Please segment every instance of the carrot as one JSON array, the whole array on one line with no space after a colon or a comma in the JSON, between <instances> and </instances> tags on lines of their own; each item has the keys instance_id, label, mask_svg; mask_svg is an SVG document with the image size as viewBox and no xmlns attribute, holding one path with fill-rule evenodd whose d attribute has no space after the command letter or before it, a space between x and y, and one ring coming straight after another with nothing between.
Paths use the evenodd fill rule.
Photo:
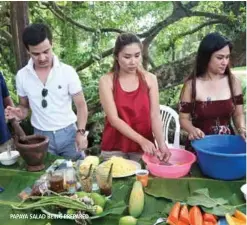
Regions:
<instances>
[{"instance_id":1,"label":"carrot","mask_svg":"<svg viewBox=\"0 0 247 225\"><path fill-rule=\"evenodd\" d=\"M195 206L194 206L190 209L189 213L190 223L190 225L203 225L203 219L201 211L199 207Z\"/></svg>"},{"instance_id":2,"label":"carrot","mask_svg":"<svg viewBox=\"0 0 247 225\"><path fill-rule=\"evenodd\" d=\"M171 225L176 224L178 223L178 219L180 210L180 206L181 206L180 202L176 202L172 208L169 214L167 221L167 223Z\"/></svg>"},{"instance_id":3,"label":"carrot","mask_svg":"<svg viewBox=\"0 0 247 225\"><path fill-rule=\"evenodd\" d=\"M184 223L189 224L190 223L189 218L189 212L187 206L188 205L183 205L181 209L179 217L179 221L183 221Z\"/></svg>"},{"instance_id":4,"label":"carrot","mask_svg":"<svg viewBox=\"0 0 247 225\"><path fill-rule=\"evenodd\" d=\"M235 225L246 225L246 223L244 221L237 218L233 216L232 215L232 220L233 220Z\"/></svg>"},{"instance_id":5,"label":"carrot","mask_svg":"<svg viewBox=\"0 0 247 225\"><path fill-rule=\"evenodd\" d=\"M234 216L239 219L245 222L246 224L246 215L240 211L239 210L235 210Z\"/></svg>"}]
</instances>

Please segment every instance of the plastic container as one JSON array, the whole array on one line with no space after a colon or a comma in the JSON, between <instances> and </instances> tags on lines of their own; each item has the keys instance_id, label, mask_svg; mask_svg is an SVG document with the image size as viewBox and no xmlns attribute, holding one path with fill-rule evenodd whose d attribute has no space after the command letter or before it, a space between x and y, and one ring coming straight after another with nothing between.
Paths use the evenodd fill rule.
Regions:
<instances>
[{"instance_id":1,"label":"plastic container","mask_svg":"<svg viewBox=\"0 0 247 225\"><path fill-rule=\"evenodd\" d=\"M196 156L192 153L188 151L181 149L170 149L171 155L169 162L170 165L162 165L157 157L152 155L144 154L142 157L143 161L147 164L147 167L151 174L158 177L167 178L178 178L187 175L190 170L191 166L196 160Z\"/></svg>"},{"instance_id":2,"label":"plastic container","mask_svg":"<svg viewBox=\"0 0 247 225\"><path fill-rule=\"evenodd\" d=\"M135 175L136 173L136 180L140 181L141 182L143 187L146 187L148 185L149 171L147 170L139 169L141 170L136 170Z\"/></svg>"},{"instance_id":3,"label":"plastic container","mask_svg":"<svg viewBox=\"0 0 247 225\"><path fill-rule=\"evenodd\" d=\"M0 155L0 160L1 164L6 165L12 165L17 162L18 159L20 155L18 151L11 151L10 156L6 150L4 153L3 151Z\"/></svg>"},{"instance_id":4,"label":"plastic container","mask_svg":"<svg viewBox=\"0 0 247 225\"><path fill-rule=\"evenodd\" d=\"M246 173L246 143L241 136L235 135L206 135L203 139L197 140L192 141L192 145L195 150L197 154L199 165L203 173L208 176L216 179L223 180L232 180L239 179L245 177Z\"/></svg>"},{"instance_id":5,"label":"plastic container","mask_svg":"<svg viewBox=\"0 0 247 225\"><path fill-rule=\"evenodd\" d=\"M65 182L66 190L70 193L72 194L76 192L77 181L76 180L76 175L75 171L73 167L72 161L68 161L67 164L67 169L65 171Z\"/></svg>"}]
</instances>

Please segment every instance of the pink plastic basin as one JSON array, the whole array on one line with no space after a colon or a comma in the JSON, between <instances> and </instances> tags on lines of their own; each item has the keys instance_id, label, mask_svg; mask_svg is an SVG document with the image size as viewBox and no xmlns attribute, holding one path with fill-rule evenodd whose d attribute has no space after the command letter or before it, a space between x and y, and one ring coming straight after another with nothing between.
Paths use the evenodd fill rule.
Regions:
<instances>
[{"instance_id":1,"label":"pink plastic basin","mask_svg":"<svg viewBox=\"0 0 247 225\"><path fill-rule=\"evenodd\" d=\"M147 164L147 167L151 174L158 177L167 178L178 178L187 175L190 170L191 166L196 160L196 156L192 153L188 151L181 149L170 149L171 155L171 156L169 163L173 165L162 165L158 164L160 163L156 156L145 154L142 157L143 161Z\"/></svg>"}]
</instances>

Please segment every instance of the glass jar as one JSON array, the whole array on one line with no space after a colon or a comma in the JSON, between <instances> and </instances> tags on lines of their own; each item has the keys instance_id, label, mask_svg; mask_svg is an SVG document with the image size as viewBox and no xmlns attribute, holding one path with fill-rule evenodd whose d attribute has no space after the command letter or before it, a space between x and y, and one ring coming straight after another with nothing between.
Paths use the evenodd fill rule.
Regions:
<instances>
[{"instance_id":1,"label":"glass jar","mask_svg":"<svg viewBox=\"0 0 247 225\"><path fill-rule=\"evenodd\" d=\"M50 190L51 190L57 193L64 192L64 171L62 170L56 170L58 171L54 171L51 175L49 179L50 186Z\"/></svg>"}]
</instances>

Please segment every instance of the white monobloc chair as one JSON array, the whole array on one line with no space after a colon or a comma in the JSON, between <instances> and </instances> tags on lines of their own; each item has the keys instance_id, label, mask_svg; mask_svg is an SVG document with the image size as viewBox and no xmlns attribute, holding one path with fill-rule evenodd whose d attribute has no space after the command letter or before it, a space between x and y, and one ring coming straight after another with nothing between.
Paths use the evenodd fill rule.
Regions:
<instances>
[{"instance_id":1,"label":"white monobloc chair","mask_svg":"<svg viewBox=\"0 0 247 225\"><path fill-rule=\"evenodd\" d=\"M165 141L169 148L180 148L180 129L179 116L177 112L173 109L169 107L164 105L160 105L160 110L161 118L163 125L163 130ZM174 139L173 143L168 143L168 137L169 127L172 120L172 118L175 122L175 128Z\"/></svg>"}]
</instances>

